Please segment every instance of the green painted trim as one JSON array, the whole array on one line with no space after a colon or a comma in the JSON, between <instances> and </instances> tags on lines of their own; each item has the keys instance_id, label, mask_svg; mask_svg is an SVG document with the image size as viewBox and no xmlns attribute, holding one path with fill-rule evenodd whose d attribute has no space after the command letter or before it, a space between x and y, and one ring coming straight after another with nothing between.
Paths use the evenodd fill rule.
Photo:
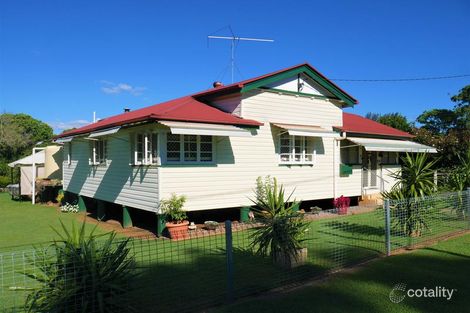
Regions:
<instances>
[{"instance_id":1,"label":"green painted trim","mask_svg":"<svg viewBox=\"0 0 470 313\"><path fill-rule=\"evenodd\" d=\"M123 219L123 223L122 224L124 228L132 227L133 225L133 224L130 213L130 209L125 206L122 206Z\"/></svg>"},{"instance_id":2,"label":"green painted trim","mask_svg":"<svg viewBox=\"0 0 470 313\"><path fill-rule=\"evenodd\" d=\"M352 98L338 88L329 81L321 76L315 71L309 67L304 65L300 67L289 70L275 75L246 84L241 90L241 94L247 92L251 90L259 88L275 82L295 75L300 73L304 73L306 74L321 86L336 96L341 100L345 102L346 106L354 106L356 102Z\"/></svg>"},{"instance_id":3,"label":"green painted trim","mask_svg":"<svg viewBox=\"0 0 470 313\"><path fill-rule=\"evenodd\" d=\"M340 164L340 174L343 175L347 176L352 174L352 166L351 166L344 164Z\"/></svg>"},{"instance_id":4,"label":"green painted trim","mask_svg":"<svg viewBox=\"0 0 470 313\"><path fill-rule=\"evenodd\" d=\"M100 221L104 220L106 216L106 204L104 201L98 200L97 201L97 220Z\"/></svg>"},{"instance_id":5,"label":"green painted trim","mask_svg":"<svg viewBox=\"0 0 470 313\"><path fill-rule=\"evenodd\" d=\"M159 214L157 214L157 236L161 236L166 227L166 219L165 215Z\"/></svg>"},{"instance_id":6,"label":"green painted trim","mask_svg":"<svg viewBox=\"0 0 470 313\"><path fill-rule=\"evenodd\" d=\"M79 194L78 199L79 212L87 212L87 209L83 196L80 196Z\"/></svg>"},{"instance_id":7,"label":"green painted trim","mask_svg":"<svg viewBox=\"0 0 470 313\"><path fill-rule=\"evenodd\" d=\"M261 89L267 91L283 93L287 94L296 95L304 97L313 97L319 99L327 99L340 100L337 98L329 97L321 95L306 93L291 91L282 89L274 88L261 87L258 89Z\"/></svg>"}]
</instances>

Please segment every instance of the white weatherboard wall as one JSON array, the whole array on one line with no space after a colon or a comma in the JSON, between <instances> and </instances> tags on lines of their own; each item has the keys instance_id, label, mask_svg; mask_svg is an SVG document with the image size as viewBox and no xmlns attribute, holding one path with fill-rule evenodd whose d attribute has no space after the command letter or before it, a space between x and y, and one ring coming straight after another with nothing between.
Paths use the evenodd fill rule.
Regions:
<instances>
[{"instance_id":1,"label":"white weatherboard wall","mask_svg":"<svg viewBox=\"0 0 470 313\"><path fill-rule=\"evenodd\" d=\"M128 164L131 162L130 141L130 133L126 130L121 130L116 134L107 138L108 165L93 166L89 165L89 141L82 139L74 139L72 142L72 157L70 165L65 161L63 165L63 174L64 190L81 195L140 209L151 211L157 211L158 202L158 169L154 166L132 166ZM64 147L64 160L67 160L69 146L67 143Z\"/></svg>"},{"instance_id":2,"label":"white weatherboard wall","mask_svg":"<svg viewBox=\"0 0 470 313\"><path fill-rule=\"evenodd\" d=\"M389 175L397 172L401 169L400 165L381 165L381 174L384 181L384 191L390 191L392 187L396 184L397 180Z\"/></svg>"},{"instance_id":3,"label":"white weatherboard wall","mask_svg":"<svg viewBox=\"0 0 470 313\"><path fill-rule=\"evenodd\" d=\"M276 93L255 91L244 95L241 104L242 117L256 120L264 123L252 138L216 137L216 162L212 165L191 166L173 165L163 165L161 169L161 198L167 198L173 193L187 195L186 209L191 210L199 210L243 206L252 204L249 198L253 199L256 177L270 175L277 178L286 188L287 194L295 189L294 197L298 200L306 200L334 198L333 174L337 176L338 184L343 184L343 178L339 178L339 164L333 167L334 138L315 138L316 162L314 166L304 165L278 165L278 135L281 130L271 125L270 122L326 126L342 126L342 111L340 107L326 100L297 97L293 95L280 95ZM360 171L356 170L352 176L344 179L345 185L357 183L356 196L360 195ZM354 195L354 187L345 187L346 195Z\"/></svg>"}]
</instances>

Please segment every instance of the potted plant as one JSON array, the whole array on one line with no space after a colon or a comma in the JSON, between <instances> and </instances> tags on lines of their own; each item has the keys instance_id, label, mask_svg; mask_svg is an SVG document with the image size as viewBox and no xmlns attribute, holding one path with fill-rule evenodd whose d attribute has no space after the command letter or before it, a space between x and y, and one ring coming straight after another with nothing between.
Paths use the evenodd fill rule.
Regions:
<instances>
[{"instance_id":1,"label":"potted plant","mask_svg":"<svg viewBox=\"0 0 470 313\"><path fill-rule=\"evenodd\" d=\"M305 233L308 227L308 222L304 221L304 216L295 210L299 202L288 202L292 194L286 199L284 189L281 184L279 187L275 178L273 184L264 188L265 196L253 202L257 205L253 209L255 216L255 222L262 224L255 228L250 236L252 240L251 246L257 254L265 256L269 255L273 260L274 263L284 267L291 268L303 265L307 259L307 250L302 244L305 240Z\"/></svg>"},{"instance_id":2,"label":"potted plant","mask_svg":"<svg viewBox=\"0 0 470 313\"><path fill-rule=\"evenodd\" d=\"M172 196L168 199L162 200L160 205L161 211L166 217L167 222L166 227L172 240L180 240L189 238L189 233L188 229L189 221L186 220L187 218L186 212L183 209L184 203L186 202L186 198L184 195L178 196L176 194L172 194Z\"/></svg>"},{"instance_id":3,"label":"potted plant","mask_svg":"<svg viewBox=\"0 0 470 313\"><path fill-rule=\"evenodd\" d=\"M350 198L342 196L341 194L341 196L335 199L334 199L333 203L338 212L338 214L343 215L347 214L350 206Z\"/></svg>"}]
</instances>

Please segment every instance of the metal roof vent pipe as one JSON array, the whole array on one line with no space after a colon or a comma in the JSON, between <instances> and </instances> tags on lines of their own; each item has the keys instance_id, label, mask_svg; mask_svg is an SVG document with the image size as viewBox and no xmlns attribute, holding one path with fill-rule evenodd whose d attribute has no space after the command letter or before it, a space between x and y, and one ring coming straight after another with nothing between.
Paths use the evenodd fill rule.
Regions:
<instances>
[{"instance_id":1,"label":"metal roof vent pipe","mask_svg":"<svg viewBox=\"0 0 470 313\"><path fill-rule=\"evenodd\" d=\"M214 89L215 88L222 87L223 85L223 83L219 81L215 81L213 84Z\"/></svg>"},{"instance_id":2,"label":"metal roof vent pipe","mask_svg":"<svg viewBox=\"0 0 470 313\"><path fill-rule=\"evenodd\" d=\"M130 108L124 108L124 113L127 113L131 111Z\"/></svg>"}]
</instances>

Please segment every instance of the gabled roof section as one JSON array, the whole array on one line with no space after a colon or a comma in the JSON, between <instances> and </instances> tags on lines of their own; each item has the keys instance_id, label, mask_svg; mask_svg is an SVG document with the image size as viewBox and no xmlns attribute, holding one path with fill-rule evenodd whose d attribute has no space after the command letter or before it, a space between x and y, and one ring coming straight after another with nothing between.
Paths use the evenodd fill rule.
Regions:
<instances>
[{"instance_id":1,"label":"gabled roof section","mask_svg":"<svg viewBox=\"0 0 470 313\"><path fill-rule=\"evenodd\" d=\"M71 131L65 132L57 136L56 138L85 134L94 131L134 123L155 120L181 121L207 123L231 125L244 126L261 126L263 124L253 120L245 119L226 113L196 100L190 96L184 97L132 111L113 116Z\"/></svg>"},{"instance_id":2,"label":"gabled roof section","mask_svg":"<svg viewBox=\"0 0 470 313\"><path fill-rule=\"evenodd\" d=\"M374 121L358 115L349 113L343 112L343 126L337 128L347 133L360 134L374 135L391 137L412 138L415 137L408 133Z\"/></svg>"},{"instance_id":3,"label":"gabled roof section","mask_svg":"<svg viewBox=\"0 0 470 313\"><path fill-rule=\"evenodd\" d=\"M193 97L198 98L203 98L207 97L227 94L235 92L245 92L268 85L286 78L294 76L300 73L304 73L321 86L330 92L345 103L345 106L353 106L359 102L334 83L327 78L312 66L306 62L298 65L260 76L225 86L218 87L194 94Z\"/></svg>"}]
</instances>

